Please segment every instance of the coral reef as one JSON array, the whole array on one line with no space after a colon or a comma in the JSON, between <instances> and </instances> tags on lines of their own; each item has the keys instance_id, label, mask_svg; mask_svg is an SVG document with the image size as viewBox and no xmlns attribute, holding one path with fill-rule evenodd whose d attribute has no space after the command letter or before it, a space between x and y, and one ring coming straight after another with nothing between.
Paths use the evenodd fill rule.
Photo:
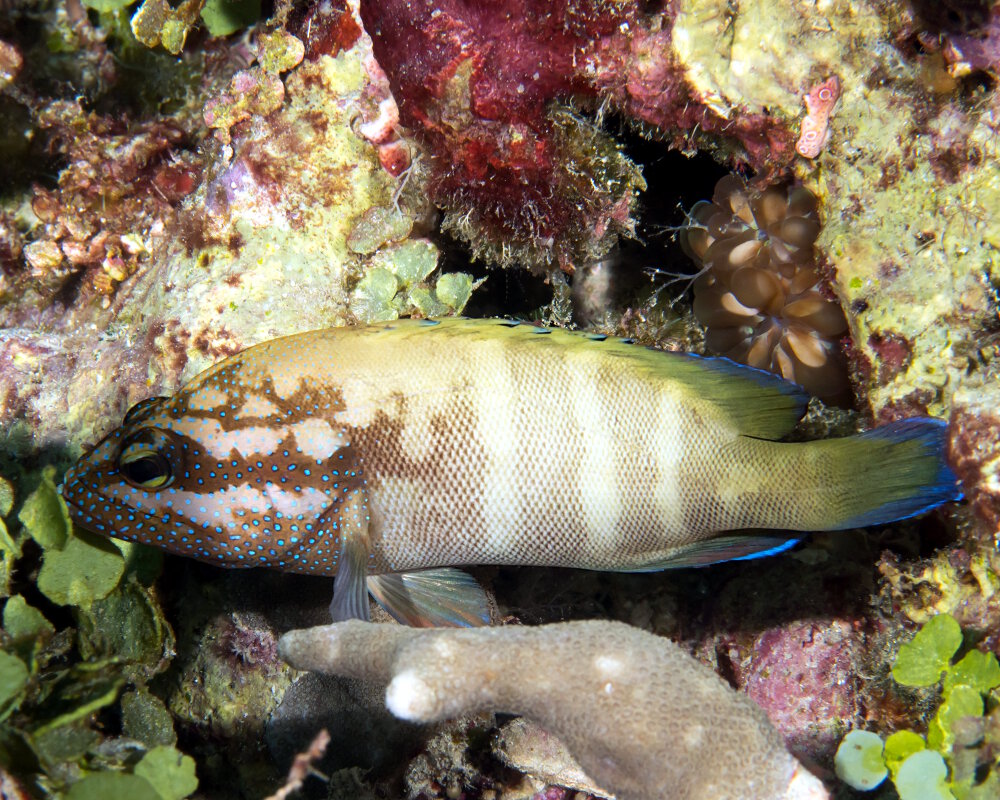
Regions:
<instances>
[{"instance_id":1,"label":"coral reef","mask_svg":"<svg viewBox=\"0 0 1000 800\"><path fill-rule=\"evenodd\" d=\"M672 270L684 261L660 232L677 221L672 208L709 195L723 165L754 176L728 197L800 185L818 199L798 220L819 266L807 294L832 312L827 281L847 319L846 356L857 416L816 408L795 436L924 413L949 419L950 459L963 482L969 504L916 521L820 538L784 558L660 576L604 576L552 571L487 571L508 620L535 621L610 615L671 636L762 706L794 755L826 769L846 726L915 733L939 716L938 685L904 688L888 675L900 641L936 614L952 613L977 651L1000 653L1000 392L997 381L1000 280L998 6L978 0L788 3L754 0L467 2L448 0L277 3L265 24L254 1L70 0L43 4L11 0L0 18L0 463L17 490L0 481L0 595L4 596L0 701L0 781L5 794L43 792L177 798L192 790L190 752L205 796L263 796L279 787L289 756L309 744L268 730L280 763L272 764L260 742L290 675L273 660L275 632L324 621L330 587L251 575L230 576L175 560L155 585L156 558L69 530L42 464L61 464L116 425L131 403L172 389L216 359L260 340L310 327L458 311L470 297L477 312L569 323L571 292L595 329L666 349L702 349L701 332L685 301L643 286L642 268ZM548 752L540 765L499 750L528 780L491 757L491 718L453 722L383 750L386 774L361 778L348 761L324 761L335 797L423 796L563 797L561 759ZM777 366L802 366L788 330L809 358L817 355L799 319L779 316L791 287L713 285L703 276L698 311L731 297L779 305ZM952 724L951 775L968 777L996 760L995 688L968 725ZM309 735L323 690L303 684L272 718ZM484 262L523 266L548 278L548 286L512 269L479 282L447 231ZM338 707L363 718L361 695L340 691ZM755 222L726 203L719 204L744 236ZM774 249L771 232L741 242L760 253Z\"/></svg>"},{"instance_id":2,"label":"coral reef","mask_svg":"<svg viewBox=\"0 0 1000 800\"><path fill-rule=\"evenodd\" d=\"M486 6L427 0L420 2L361 2L362 19L373 37L375 56L385 71L399 107L399 120L414 132L430 153L430 187L433 199L445 211L444 228L469 244L475 256L500 264L555 265L570 273L585 261L602 257L618 235L632 234L635 192L644 186L639 173L607 135L558 103L573 100L597 100L674 144L691 148L693 137L719 147L726 155L766 169L788 164L793 152L791 131L780 117L770 117L762 107L749 114L736 106L723 107L692 89L679 70L672 29L674 9L647 11L637 2L596 5L585 2L528 3L512 0Z\"/></svg>"},{"instance_id":3,"label":"coral reef","mask_svg":"<svg viewBox=\"0 0 1000 800\"><path fill-rule=\"evenodd\" d=\"M982 383L970 382L955 393L952 399L950 423L950 459L968 491L970 503L985 524L987 530L994 532L994 546L1000 550L1000 459L1000 380L994 369L988 369Z\"/></svg>"},{"instance_id":4,"label":"coral reef","mask_svg":"<svg viewBox=\"0 0 1000 800\"><path fill-rule=\"evenodd\" d=\"M397 717L426 723L489 708L528 716L562 740L587 773L622 800L665 797L694 798L817 798L828 796L821 784L786 752L780 739L759 709L671 642L619 623L593 621L532 628L511 627L470 630L413 630L395 626L352 621L285 634L279 643L280 655L296 667L363 679L386 686L386 705ZM578 665L574 670L559 669L566 662Z\"/></svg>"},{"instance_id":5,"label":"coral reef","mask_svg":"<svg viewBox=\"0 0 1000 800\"><path fill-rule=\"evenodd\" d=\"M212 101L198 94L202 112L232 139L228 145L199 141L181 127L161 122L126 128L86 114L73 104L54 104L42 121L55 117L71 164L61 172L59 193L37 188L33 204L44 225L36 225L28 241L12 240L11 254L22 248L29 267L6 276L8 304L0 312L7 330L0 339L0 361L11 366L0 375L7 426L29 421L36 447L57 443L71 452L99 431L119 422L126 407L152 394L169 392L190 375L258 340L361 319L385 319L390 304L397 313L449 313L462 308L472 289L472 280L452 275L437 292L434 248L425 242L427 270L402 282L405 292L370 292L363 308L358 303L358 284L394 257L377 251L407 237L427 212L419 179L393 176L384 169L373 146L351 128L369 84L370 39L358 35L347 49L316 54L285 75L286 97L280 107L249 105L223 117L226 94L220 91ZM258 66L242 72L263 79L293 66L304 46L284 31L258 38ZM386 209L406 224L361 250L355 245L356 229L368 227L372 209ZM87 301L100 294L100 308Z\"/></svg>"},{"instance_id":6,"label":"coral reef","mask_svg":"<svg viewBox=\"0 0 1000 800\"><path fill-rule=\"evenodd\" d=\"M34 186L30 207L39 224L32 230L32 241L23 247L28 270L8 276L0 290L0 301L25 303L25 294L38 294L37 305L47 305L69 281L76 281L83 296L99 294L107 307L117 285L140 269L175 218L176 207L196 185L200 168L194 155L187 148L187 134L178 124L168 121L126 126L119 121L85 112L78 101L56 101L37 112L40 129L50 131L49 147L69 163L60 173L56 189Z\"/></svg>"},{"instance_id":7,"label":"coral reef","mask_svg":"<svg viewBox=\"0 0 1000 800\"><path fill-rule=\"evenodd\" d=\"M547 784L600 797L607 797L608 793L590 779L568 751L564 744L535 724L522 717L518 717L503 725L500 729L494 742L494 752L505 763L528 775L535 776L541 786L537 787L539 794Z\"/></svg>"},{"instance_id":8,"label":"coral reef","mask_svg":"<svg viewBox=\"0 0 1000 800\"><path fill-rule=\"evenodd\" d=\"M281 108L285 98L285 89L279 75L292 69L302 61L304 54L304 44L285 30L259 36L256 45L258 64L235 74L230 83L229 91L218 97L214 97L205 104L204 117L206 126L216 129L216 137L226 145L231 141L230 130L233 126L256 115L265 116Z\"/></svg>"},{"instance_id":9,"label":"coral reef","mask_svg":"<svg viewBox=\"0 0 1000 800\"><path fill-rule=\"evenodd\" d=\"M846 368L839 342L848 327L839 303L823 295L824 283L813 246L820 229L816 197L802 187L775 185L756 191L735 175L719 180L712 201L695 204L680 237L685 250L702 268L694 283L694 314L706 328L706 345L710 350L758 368L767 369L797 383L828 402L845 403L849 397Z\"/></svg>"},{"instance_id":10,"label":"coral reef","mask_svg":"<svg viewBox=\"0 0 1000 800\"><path fill-rule=\"evenodd\" d=\"M103 70L91 85L82 67L73 83L48 79L52 63L30 38L37 29L0 20L6 108L28 130L22 141L3 139L5 190L0 226L0 424L3 468L28 498L38 479L35 464L63 461L110 426L135 402L178 385L184 376L253 341L297 330L346 323L366 314L352 304L369 270L400 277L400 291L371 304L372 313L452 312L462 307L474 287L471 278L455 273L439 284L436 247L426 239L428 209L419 175L393 176L351 124L370 95L370 43L347 6L328 3L317 19L357 33L323 45L308 38L307 58L297 66L299 37L281 28L210 44L189 37L181 59L143 56L120 10L91 19L73 2L75 48L57 57ZM154 789L178 800L190 792L191 761L173 750L176 768L166 769L161 752L149 758L159 771L155 780L143 779L143 752L176 743L175 725L198 753L198 775L212 791L261 793L280 773L261 757L265 720L280 698L287 669L273 663L273 621L232 609L239 593L222 596L199 585L186 594L200 602L170 612L183 621L176 641L151 587L159 568L138 550L94 542L84 531L66 535L63 512L48 511L42 525L15 524L0 539L5 615L40 621L23 645L3 633L3 649L13 646L23 667L8 661L0 766L29 784L39 780L61 793L73 784L107 798L148 796ZM205 122L206 109L217 114L233 75L259 69L263 75L283 74L284 97L214 129ZM171 681L161 677L154 695L147 684L170 666L175 647L179 653ZM237 776L215 765L247 763ZM145 90L129 82L141 65ZM371 225L377 208L392 225ZM32 158L10 159L14 146ZM54 16L40 18L66 34ZM64 532L45 538L46 524ZM228 145L211 135L226 130ZM317 20L317 35L331 30Z\"/></svg>"}]
</instances>

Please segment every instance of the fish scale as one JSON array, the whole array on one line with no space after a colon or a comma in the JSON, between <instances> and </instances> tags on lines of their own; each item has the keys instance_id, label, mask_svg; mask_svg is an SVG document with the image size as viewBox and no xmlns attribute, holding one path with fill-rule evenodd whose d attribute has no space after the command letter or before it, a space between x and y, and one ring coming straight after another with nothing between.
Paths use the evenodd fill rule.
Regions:
<instances>
[{"instance_id":1,"label":"fish scale","mask_svg":"<svg viewBox=\"0 0 1000 800\"><path fill-rule=\"evenodd\" d=\"M943 424L919 418L846 439L790 444L777 441L794 427L808 399L796 385L728 361L654 351L618 340L493 320L399 321L388 325L309 332L257 345L205 371L172 397L144 401L131 410L123 423L68 472L62 490L75 520L86 528L226 566L263 566L301 573L335 575L334 617L367 615L366 587L400 619L416 624L470 624L484 619L486 605L478 586L454 566L484 563L564 566L609 570L649 570L761 555L787 548L805 531L859 526L909 516L960 496L953 475L943 462Z\"/></svg>"}]
</instances>

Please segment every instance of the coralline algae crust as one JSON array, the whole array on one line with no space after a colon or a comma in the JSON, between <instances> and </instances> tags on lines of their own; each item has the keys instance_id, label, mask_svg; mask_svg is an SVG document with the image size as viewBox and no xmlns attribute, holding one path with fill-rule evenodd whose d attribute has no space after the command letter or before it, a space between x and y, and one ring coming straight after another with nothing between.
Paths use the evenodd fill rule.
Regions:
<instances>
[{"instance_id":1,"label":"coralline algae crust","mask_svg":"<svg viewBox=\"0 0 1000 800\"><path fill-rule=\"evenodd\" d=\"M672 33L674 51L683 65L687 79L706 104L719 115L727 118L739 107L754 113L780 113L787 119L793 119L802 112L802 98L807 86L821 76L822 65L839 62L842 43L831 27L817 25L815 14L794 3L776 3L758 0L736 4L698 0L683 0L679 3ZM855 17L853 25L865 21Z\"/></svg>"},{"instance_id":2,"label":"coralline algae crust","mask_svg":"<svg viewBox=\"0 0 1000 800\"><path fill-rule=\"evenodd\" d=\"M361 60L355 49L305 62L287 78L288 104L269 118L252 120L249 132L235 141L233 158L200 188L181 224L189 233L174 242L159 260L162 270L141 307L146 320L163 320L157 367L174 380L193 376L224 355L261 340L312 328L345 323L349 283L363 271L363 261L345 243L355 220L369 207L391 202L395 180L382 169L370 144L353 133L349 125L364 78ZM216 345L208 348L185 347L182 353L175 352L178 334L191 343L203 338ZM174 375L171 366L180 354L186 362L180 376Z\"/></svg>"}]
</instances>

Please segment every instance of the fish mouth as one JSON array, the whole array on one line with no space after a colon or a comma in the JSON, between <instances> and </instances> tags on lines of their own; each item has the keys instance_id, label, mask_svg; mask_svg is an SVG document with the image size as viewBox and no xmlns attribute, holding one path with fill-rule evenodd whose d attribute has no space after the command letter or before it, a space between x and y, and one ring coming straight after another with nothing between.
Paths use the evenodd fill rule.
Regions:
<instances>
[{"instance_id":1,"label":"fish mouth","mask_svg":"<svg viewBox=\"0 0 1000 800\"><path fill-rule=\"evenodd\" d=\"M113 499L96 489L89 489L78 468L74 467L67 471L58 490L66 506L73 523L88 530L108 536L117 536L117 530L101 521L116 513L134 513L120 502ZM87 511L83 503L86 499L92 499L91 509L100 504L103 508L103 514L99 516Z\"/></svg>"}]
</instances>

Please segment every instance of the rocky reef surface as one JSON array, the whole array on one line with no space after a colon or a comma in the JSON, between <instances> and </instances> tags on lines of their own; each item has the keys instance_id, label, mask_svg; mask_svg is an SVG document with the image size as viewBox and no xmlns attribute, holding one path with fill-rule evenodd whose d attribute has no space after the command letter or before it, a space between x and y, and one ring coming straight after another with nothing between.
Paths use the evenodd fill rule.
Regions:
<instances>
[{"instance_id":1,"label":"rocky reef surface","mask_svg":"<svg viewBox=\"0 0 1000 800\"><path fill-rule=\"evenodd\" d=\"M0 666L0 760L5 796L89 796L78 785L187 797L195 770L205 797L263 796L278 789L290 764L325 724L335 741L318 764L328 783L302 772L305 792L331 797L568 797L601 789L567 777L546 731L518 732L486 712L424 729L395 721L364 685L295 675L276 655L278 634L323 622L330 587L323 581L269 573L231 573L112 545L70 528L54 488L69 461L115 426L134 402L173 390L212 363L259 341L311 328L458 313L509 315L628 337L656 347L710 352L687 285L712 280L710 257L689 261L674 233L708 224L690 209L734 169L749 196L813 196L795 228L754 227L750 240L809 243L807 309L799 305L787 359L810 367L810 320L822 319L823 350L838 367L836 405L813 404L797 435L822 436L923 413L949 420L949 456L967 499L925 517L870 531L817 535L791 555L694 571L638 576L483 568L504 621L534 624L595 617L619 620L675 640L763 708L795 756L839 791L832 756L847 730L923 731L938 702L933 690L900 688L889 676L900 642L936 614L952 614L971 648L1000 654L1000 91L1000 11L993 2L768 2L761 0L410 2L255 2L87 0L10 0L0 24L0 475L4 656ZM786 274L778 307L802 299ZM760 277L748 296L773 302Z\"/></svg>"}]
</instances>

